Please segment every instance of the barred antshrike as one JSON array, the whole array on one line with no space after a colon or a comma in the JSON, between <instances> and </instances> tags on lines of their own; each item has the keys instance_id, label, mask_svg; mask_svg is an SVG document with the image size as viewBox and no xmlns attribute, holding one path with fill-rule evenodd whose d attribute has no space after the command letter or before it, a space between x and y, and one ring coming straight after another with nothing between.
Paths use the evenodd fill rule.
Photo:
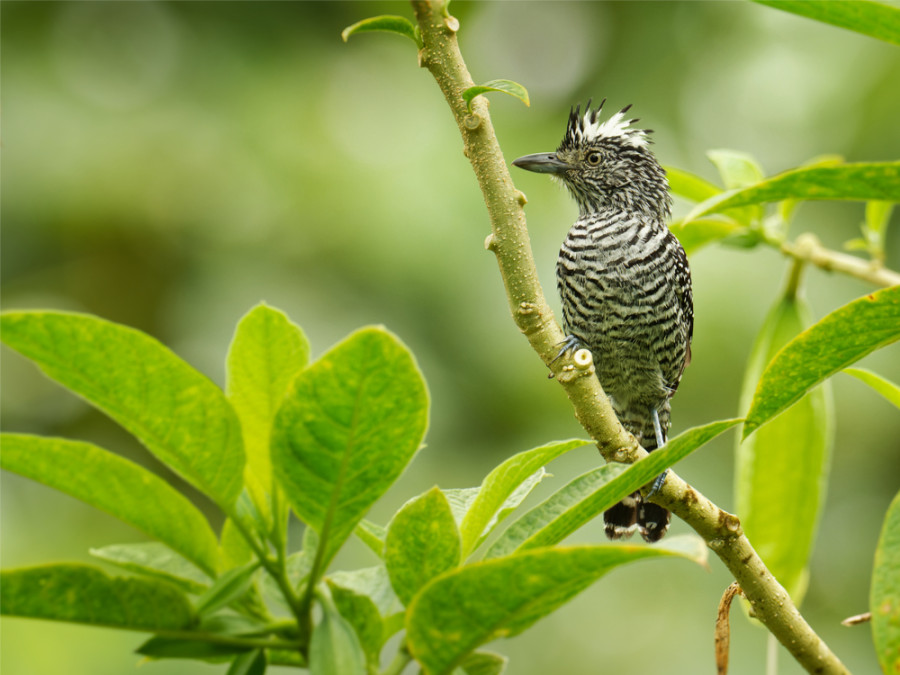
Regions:
<instances>
[{"instance_id":1,"label":"barred antshrike","mask_svg":"<svg viewBox=\"0 0 900 675\"><path fill-rule=\"evenodd\" d=\"M598 119L604 103L592 111L589 102L583 117L578 106L571 111L565 135L556 152L530 155L515 159L513 165L531 171L550 174L563 182L578 204L579 215L561 247L557 265L557 279L567 337L560 354L583 346L591 350L598 378L623 426L634 435L646 450L652 451L665 444L670 420L670 401L689 362L693 323L693 305L689 265L683 248L666 226L672 208L666 175L649 148L648 131L629 127L638 120L625 120L630 105L603 122ZM613 539L631 536L637 527L646 541L658 541L668 529L670 512L634 493L604 513L606 535ZM661 487L665 474L654 483L654 491Z\"/></svg>"}]
</instances>

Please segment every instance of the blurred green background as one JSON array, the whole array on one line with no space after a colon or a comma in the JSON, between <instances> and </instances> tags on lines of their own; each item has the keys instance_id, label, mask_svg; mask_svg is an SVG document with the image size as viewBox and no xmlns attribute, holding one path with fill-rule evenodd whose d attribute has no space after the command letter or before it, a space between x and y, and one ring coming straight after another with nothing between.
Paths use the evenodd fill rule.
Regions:
<instances>
[{"instance_id":1,"label":"blurred green background","mask_svg":"<svg viewBox=\"0 0 900 675\"><path fill-rule=\"evenodd\" d=\"M233 325L258 300L280 307L307 332L316 355L362 324L383 323L403 338L419 359L433 397L428 446L372 514L382 524L406 500L436 483L443 487L473 487L502 458L550 440L583 435L564 396L510 320L495 261L482 247L489 228L481 197L448 109L409 41L391 34L359 35L342 44L341 28L379 13L412 15L405 2L271 3L3 3L2 7L2 279L4 308L49 308L89 312L142 329L157 337L219 384ZM900 48L753 4L733 2L454 2L463 53L475 79L513 78L529 88L531 108L500 94L491 99L492 118L507 158L556 148L571 104L608 96L610 111L631 103L643 124L656 130L656 151L662 163L717 178L705 150L726 147L753 153L771 174L823 153L842 153L849 161L894 160L900 156ZM731 579L715 559L709 571L677 561L648 562L619 570L523 635L493 646L512 658L509 673L714 672L712 630L719 596ZM803 610L820 634L856 673L877 673L868 627L843 628L840 619L866 610L872 555L884 510L900 484L900 413L859 382L842 375L834 378L837 433L829 492ZM673 431L736 414L742 371L756 330L781 285L787 262L775 251L710 247L692 256L696 317L693 362L673 403ZM88 547L141 540L129 527L48 489L6 473L2 476L3 567L88 559ZM3 675L133 673L143 635L16 619L3 619ZM119 427L43 377L28 362L5 350L2 377L4 429L92 440L172 477ZM529 198L529 225L539 269L555 307L553 272L558 246L577 212L565 193L544 177L516 171L513 178ZM724 509L732 508L733 435L697 452L677 470ZM803 206L794 231L813 230L832 248L858 235L862 204L818 203ZM862 282L810 269L807 289L817 317L872 289ZM766 634L733 612L732 674L762 673ZM558 461L536 500L599 462L595 449L585 448ZM143 664L147 675L225 672L225 667L176 662ZM900 381L897 345L870 356L861 364ZM372 555L354 542L337 561L339 568L375 564ZM900 225L896 212L888 244L888 266L900 268ZM576 534L577 541L602 541L599 523ZM801 672L782 651L780 673ZM218 524L218 517L202 497L186 489Z\"/></svg>"}]
</instances>

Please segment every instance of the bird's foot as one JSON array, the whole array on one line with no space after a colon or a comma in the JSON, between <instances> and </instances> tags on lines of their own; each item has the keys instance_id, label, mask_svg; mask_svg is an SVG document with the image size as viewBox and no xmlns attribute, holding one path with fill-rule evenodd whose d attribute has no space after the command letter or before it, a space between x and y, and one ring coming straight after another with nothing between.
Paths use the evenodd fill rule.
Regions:
<instances>
[{"instance_id":1,"label":"bird's foot","mask_svg":"<svg viewBox=\"0 0 900 675\"><path fill-rule=\"evenodd\" d=\"M561 349L551 362L551 364L554 363L568 352L577 350L578 348L582 347L582 342L574 335L570 334L566 336L564 341L560 343Z\"/></svg>"},{"instance_id":2,"label":"bird's foot","mask_svg":"<svg viewBox=\"0 0 900 675\"><path fill-rule=\"evenodd\" d=\"M666 443L666 439L663 432L659 418L658 412L655 408L651 413L657 445L657 449L664 447ZM666 479L668 473L668 469L655 478L647 497L654 497L660 490Z\"/></svg>"},{"instance_id":3,"label":"bird's foot","mask_svg":"<svg viewBox=\"0 0 900 675\"><path fill-rule=\"evenodd\" d=\"M652 497L659 493L661 488L665 482L668 472L668 468L665 471L655 478L648 493L647 494L647 498Z\"/></svg>"}]
</instances>

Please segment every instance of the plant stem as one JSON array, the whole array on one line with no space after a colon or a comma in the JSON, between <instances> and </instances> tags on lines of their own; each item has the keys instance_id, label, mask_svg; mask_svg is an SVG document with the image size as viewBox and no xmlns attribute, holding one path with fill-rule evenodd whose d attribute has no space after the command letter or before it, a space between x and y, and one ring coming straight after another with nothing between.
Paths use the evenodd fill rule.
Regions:
<instances>
[{"instance_id":1,"label":"plant stem","mask_svg":"<svg viewBox=\"0 0 900 675\"><path fill-rule=\"evenodd\" d=\"M828 249L822 245L816 236L810 233L805 233L797 238L796 242L783 242L777 245L782 252L796 260L808 262L825 270L840 272L878 286L887 287L900 284L900 273L883 267L878 263L864 260L855 256Z\"/></svg>"},{"instance_id":2,"label":"plant stem","mask_svg":"<svg viewBox=\"0 0 900 675\"><path fill-rule=\"evenodd\" d=\"M607 398L593 372L575 369L567 357L553 362L564 335L548 305L539 282L523 210L526 199L513 184L491 124L485 97L475 97L469 114L461 92L474 85L460 53L456 37L459 21L445 14L444 3L437 0L411 0L424 45L419 54L419 64L429 70L440 87L457 121L464 147L482 191L493 230L485 245L496 255L514 321L564 389L574 407L576 417L595 441L604 458L633 463L647 454L618 421ZM805 621L782 586L773 577L742 532L738 518L722 510L670 471L668 480L653 501L673 511L699 533L734 575L759 619L809 672L845 675L849 672Z\"/></svg>"}]
</instances>

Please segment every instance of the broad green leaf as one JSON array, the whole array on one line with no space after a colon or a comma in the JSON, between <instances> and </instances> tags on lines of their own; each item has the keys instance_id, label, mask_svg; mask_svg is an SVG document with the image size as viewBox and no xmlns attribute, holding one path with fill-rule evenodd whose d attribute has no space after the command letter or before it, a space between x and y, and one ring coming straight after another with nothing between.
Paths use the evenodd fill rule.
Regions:
<instances>
[{"instance_id":1,"label":"broad green leaf","mask_svg":"<svg viewBox=\"0 0 900 675\"><path fill-rule=\"evenodd\" d=\"M314 626L309 647L309 669L311 675L367 675L366 657L356 632L350 624L338 611L329 598L320 595L320 602L323 612L321 620Z\"/></svg>"},{"instance_id":2,"label":"broad green leaf","mask_svg":"<svg viewBox=\"0 0 900 675\"><path fill-rule=\"evenodd\" d=\"M769 364L759 382L743 431L745 438L763 424L795 403L810 389L838 371L852 364L872 351L900 339L900 286L893 286L862 297L834 311L799 335L781 350Z\"/></svg>"},{"instance_id":3,"label":"broad green leaf","mask_svg":"<svg viewBox=\"0 0 900 675\"><path fill-rule=\"evenodd\" d=\"M373 522L363 519L356 528L354 532L361 541L381 559L384 553L384 543L387 532L385 528Z\"/></svg>"},{"instance_id":4,"label":"broad green leaf","mask_svg":"<svg viewBox=\"0 0 900 675\"><path fill-rule=\"evenodd\" d=\"M188 629L194 622L194 614L187 597L175 587L165 582L141 578L111 577L98 568L80 564L55 564L43 566L0 571L3 600L0 611L4 615L73 622L124 629L151 631Z\"/></svg>"},{"instance_id":5,"label":"broad green leaf","mask_svg":"<svg viewBox=\"0 0 900 675\"><path fill-rule=\"evenodd\" d=\"M243 566L229 570L218 578L212 586L198 599L196 609L198 613L211 614L217 610L230 604L245 595L250 589L252 582L252 578L260 566L260 561L254 561Z\"/></svg>"},{"instance_id":6,"label":"broad green leaf","mask_svg":"<svg viewBox=\"0 0 900 675\"><path fill-rule=\"evenodd\" d=\"M465 517L478 495L480 488L452 488L442 490L458 525L461 525Z\"/></svg>"},{"instance_id":7,"label":"broad green leaf","mask_svg":"<svg viewBox=\"0 0 900 675\"><path fill-rule=\"evenodd\" d=\"M868 370L853 368L845 368L845 373L854 377L867 384L896 407L900 408L900 386Z\"/></svg>"},{"instance_id":8,"label":"broad green leaf","mask_svg":"<svg viewBox=\"0 0 900 675\"><path fill-rule=\"evenodd\" d=\"M477 651L471 653L463 659L460 665L461 670L467 675L502 675L506 667L508 661L507 657L493 652L485 651Z\"/></svg>"},{"instance_id":9,"label":"broad green leaf","mask_svg":"<svg viewBox=\"0 0 900 675\"><path fill-rule=\"evenodd\" d=\"M727 149L710 150L706 153L711 162L715 165L719 172L726 189L742 188L760 182L764 177L764 173L759 165L751 155L738 151Z\"/></svg>"},{"instance_id":10,"label":"broad green leaf","mask_svg":"<svg viewBox=\"0 0 900 675\"><path fill-rule=\"evenodd\" d=\"M449 673L480 645L498 638L516 635L569 600L616 566L646 558L685 554L671 552L663 546L604 545L546 548L468 565L437 577L418 594L409 608L407 619L407 643L412 654L428 673L435 675Z\"/></svg>"},{"instance_id":11,"label":"broad green leaf","mask_svg":"<svg viewBox=\"0 0 900 675\"><path fill-rule=\"evenodd\" d=\"M793 407L751 436L737 442L736 451L735 488L737 509L744 531L772 573L788 591L798 607L805 593L809 559L817 529L826 489L833 432L831 420L832 396L828 385L811 390ZM771 310L756 339L745 374L740 406L743 411L749 407L759 378L774 355L810 323L810 310L803 299L788 290Z\"/></svg>"},{"instance_id":12,"label":"broad green leaf","mask_svg":"<svg viewBox=\"0 0 900 675\"><path fill-rule=\"evenodd\" d=\"M112 545L96 549L90 549L89 553L93 556L132 572L156 577L173 584L185 591L194 594L202 594L212 583L212 579L189 561L165 545L157 542Z\"/></svg>"},{"instance_id":13,"label":"broad green leaf","mask_svg":"<svg viewBox=\"0 0 900 675\"><path fill-rule=\"evenodd\" d=\"M343 41L347 42L350 36L357 33L370 32L391 32L406 36L414 42L421 49L422 41L417 27L412 24L409 20L401 16L383 15L362 20L344 29L341 34Z\"/></svg>"},{"instance_id":14,"label":"broad green leaf","mask_svg":"<svg viewBox=\"0 0 900 675\"><path fill-rule=\"evenodd\" d=\"M519 519L496 540L486 554L486 558L505 556L516 551L557 544L627 495L650 483L655 477L719 434L736 425L741 420L726 420L691 429L669 440L664 448L654 451L647 457L629 466L612 463L597 468L575 479Z\"/></svg>"},{"instance_id":15,"label":"broad green leaf","mask_svg":"<svg viewBox=\"0 0 900 675\"><path fill-rule=\"evenodd\" d=\"M241 645L208 641L201 638L194 639L163 636L157 636L149 639L135 650L136 653L155 659L192 659L215 663L226 662L238 654L246 653L252 648Z\"/></svg>"},{"instance_id":16,"label":"broad green leaf","mask_svg":"<svg viewBox=\"0 0 900 675\"><path fill-rule=\"evenodd\" d=\"M254 553L247 541L241 533L239 528L231 518L226 518L223 525L221 534L220 545L222 560L222 569L229 569L247 564L254 559Z\"/></svg>"},{"instance_id":17,"label":"broad green leaf","mask_svg":"<svg viewBox=\"0 0 900 675\"><path fill-rule=\"evenodd\" d=\"M866 0L829 0L825 2L811 2L807 0L754 0L761 4L864 34L900 46L900 8L883 3Z\"/></svg>"},{"instance_id":18,"label":"broad green leaf","mask_svg":"<svg viewBox=\"0 0 900 675\"><path fill-rule=\"evenodd\" d=\"M384 618L403 610L402 606L392 587L385 565L372 566L351 571L340 571L329 574L327 580L330 584L334 584L370 598Z\"/></svg>"},{"instance_id":19,"label":"broad green leaf","mask_svg":"<svg viewBox=\"0 0 900 675\"><path fill-rule=\"evenodd\" d=\"M672 167L665 166L664 169L666 173L671 192L676 195L697 202L702 202L722 192L721 188L690 172Z\"/></svg>"},{"instance_id":20,"label":"broad green leaf","mask_svg":"<svg viewBox=\"0 0 900 675\"><path fill-rule=\"evenodd\" d=\"M272 462L275 473L297 515L320 534L321 572L377 499L389 488L412 458L421 443L427 424L428 404L426 388L420 372L408 349L395 337L382 328L368 328L355 333L297 376L276 416L272 440Z\"/></svg>"},{"instance_id":21,"label":"broad green leaf","mask_svg":"<svg viewBox=\"0 0 900 675\"><path fill-rule=\"evenodd\" d=\"M270 432L275 415L294 376L307 365L309 357L309 345L304 333L281 312L261 303L243 317L238 325L228 353L226 393L240 420L247 461L244 473L245 482L255 505L267 522L271 522L272 516L269 499L273 489L269 451ZM278 522L284 522L284 514L279 514Z\"/></svg>"},{"instance_id":22,"label":"broad green leaf","mask_svg":"<svg viewBox=\"0 0 900 675\"><path fill-rule=\"evenodd\" d=\"M460 535L447 500L439 488L435 487L405 504L394 516L388 528L384 552L384 559L393 588L402 602L407 605L420 588L437 575L457 566L460 562L461 548Z\"/></svg>"},{"instance_id":23,"label":"broad green leaf","mask_svg":"<svg viewBox=\"0 0 900 675\"><path fill-rule=\"evenodd\" d=\"M900 667L900 576L897 572L900 567L900 492L888 508L876 550L870 595L870 608L872 615L872 632L878 658L884 673L896 673Z\"/></svg>"},{"instance_id":24,"label":"broad green leaf","mask_svg":"<svg viewBox=\"0 0 900 675\"><path fill-rule=\"evenodd\" d=\"M683 220L671 223L669 227L672 232L678 239L688 256L710 243L722 240L746 230L742 224L731 218L720 214L688 221Z\"/></svg>"},{"instance_id":25,"label":"broad green leaf","mask_svg":"<svg viewBox=\"0 0 900 675\"><path fill-rule=\"evenodd\" d=\"M900 201L900 162L846 164L835 166L811 166L788 171L743 188L730 190L698 204L685 219L686 222L708 214L751 205L788 199L823 200L857 200L861 201L876 200Z\"/></svg>"},{"instance_id":26,"label":"broad green leaf","mask_svg":"<svg viewBox=\"0 0 900 675\"><path fill-rule=\"evenodd\" d=\"M31 312L10 312L0 315L3 342L36 363L47 375L106 413L138 438L151 452L185 479L227 510L241 491L244 460L240 428L236 415L219 388L156 340L140 331L83 314L35 311Z\"/></svg>"},{"instance_id":27,"label":"broad green leaf","mask_svg":"<svg viewBox=\"0 0 900 675\"><path fill-rule=\"evenodd\" d=\"M266 652L261 649L257 649L243 654L236 657L229 668L226 675L264 675L267 667L267 663Z\"/></svg>"},{"instance_id":28,"label":"broad green leaf","mask_svg":"<svg viewBox=\"0 0 900 675\"><path fill-rule=\"evenodd\" d=\"M285 564L288 580L293 588L299 588L301 584L307 577L310 571L312 563L312 557L305 551L297 551L286 558ZM262 574L259 578L259 584L260 590L265 600L277 604L287 613L292 612L292 608L285 598L282 590L270 574Z\"/></svg>"},{"instance_id":29,"label":"broad green leaf","mask_svg":"<svg viewBox=\"0 0 900 675\"><path fill-rule=\"evenodd\" d=\"M468 556L499 521L496 517L506 502L520 486L546 464L565 453L592 442L579 439L572 439L564 441L555 442L514 455L492 470L482 483L474 500L467 510L460 527L463 560ZM525 498L523 494L518 502Z\"/></svg>"},{"instance_id":30,"label":"broad green leaf","mask_svg":"<svg viewBox=\"0 0 900 675\"><path fill-rule=\"evenodd\" d=\"M2 468L27 477L66 493L114 516L167 545L212 576L217 572L218 544L206 518L181 494L164 481L141 466L86 442L17 434L2 434L0 460Z\"/></svg>"},{"instance_id":31,"label":"broad green leaf","mask_svg":"<svg viewBox=\"0 0 900 675\"><path fill-rule=\"evenodd\" d=\"M530 106L530 102L528 93L525 87L518 83L510 80L502 79L497 79L486 82L483 84L470 87L463 91L462 96L467 105L467 110L471 112L472 101L476 96L495 91L505 93L514 97L523 102L526 106Z\"/></svg>"},{"instance_id":32,"label":"broad green leaf","mask_svg":"<svg viewBox=\"0 0 900 675\"><path fill-rule=\"evenodd\" d=\"M383 622L377 607L369 597L338 585L329 581L328 586L336 608L339 612L355 630L368 664L374 672L378 672L380 651L383 645Z\"/></svg>"}]
</instances>

